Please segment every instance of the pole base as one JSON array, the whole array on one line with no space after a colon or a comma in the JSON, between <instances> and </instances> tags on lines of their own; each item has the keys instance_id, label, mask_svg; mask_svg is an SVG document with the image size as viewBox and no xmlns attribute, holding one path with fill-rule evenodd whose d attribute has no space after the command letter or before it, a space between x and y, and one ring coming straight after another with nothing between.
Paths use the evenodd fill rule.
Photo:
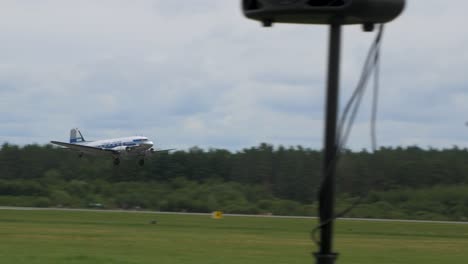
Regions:
<instances>
[{"instance_id":1,"label":"pole base","mask_svg":"<svg viewBox=\"0 0 468 264\"><path fill-rule=\"evenodd\" d=\"M338 253L324 254L318 253L314 253L314 255L316 258L316 263L319 264L334 264L336 259L337 259L338 255Z\"/></svg>"}]
</instances>

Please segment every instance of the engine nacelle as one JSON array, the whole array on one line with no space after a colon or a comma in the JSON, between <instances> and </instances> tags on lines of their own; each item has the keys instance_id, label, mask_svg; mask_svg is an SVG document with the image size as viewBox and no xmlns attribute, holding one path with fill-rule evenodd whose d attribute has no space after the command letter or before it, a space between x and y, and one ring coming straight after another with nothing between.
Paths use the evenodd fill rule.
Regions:
<instances>
[{"instance_id":1,"label":"engine nacelle","mask_svg":"<svg viewBox=\"0 0 468 264\"><path fill-rule=\"evenodd\" d=\"M123 146L118 146L113 148L112 149L112 150L119 151L119 152L126 151L127 151L127 147Z\"/></svg>"},{"instance_id":2,"label":"engine nacelle","mask_svg":"<svg viewBox=\"0 0 468 264\"><path fill-rule=\"evenodd\" d=\"M155 150L152 148L149 149L145 151L145 156L150 156L154 154L155 154Z\"/></svg>"}]
</instances>

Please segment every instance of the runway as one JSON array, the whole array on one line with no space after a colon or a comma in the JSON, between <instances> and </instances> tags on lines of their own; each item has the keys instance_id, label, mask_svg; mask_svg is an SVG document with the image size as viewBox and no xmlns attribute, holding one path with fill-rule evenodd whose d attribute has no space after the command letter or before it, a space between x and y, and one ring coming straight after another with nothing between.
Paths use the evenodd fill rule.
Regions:
<instances>
[{"instance_id":1,"label":"runway","mask_svg":"<svg viewBox=\"0 0 468 264\"><path fill-rule=\"evenodd\" d=\"M0 206L0 210L4 210L45 211L71 211L82 212L123 213L132 213L155 214L166 214L189 215L203 215L210 216L211 213L171 212L154 211L144 210L134 210L112 209L87 209L65 208L50 208L28 207L20 207ZM423 223L446 224L460 224L464 225L468 224L468 222L456 221L442 221L420 220L396 219L384 219L362 218L338 218L338 220L349 221L358 221L381 222L395 222L418 223ZM317 219L317 217L301 216L289 216L267 215L255 215L233 214L224 214L224 216L233 217L248 217L271 218L301 219Z\"/></svg>"}]
</instances>

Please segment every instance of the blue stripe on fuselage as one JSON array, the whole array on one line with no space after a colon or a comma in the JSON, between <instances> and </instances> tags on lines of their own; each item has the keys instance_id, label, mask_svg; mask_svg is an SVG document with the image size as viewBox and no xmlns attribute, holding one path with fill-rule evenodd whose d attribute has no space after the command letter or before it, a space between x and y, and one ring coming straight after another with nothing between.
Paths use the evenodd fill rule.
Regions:
<instances>
[{"instance_id":1,"label":"blue stripe on fuselage","mask_svg":"<svg viewBox=\"0 0 468 264\"><path fill-rule=\"evenodd\" d=\"M116 143L112 143L96 146L100 148L111 149L120 146L124 146L128 147L131 146L135 146L139 145L133 142L114 142Z\"/></svg>"}]
</instances>

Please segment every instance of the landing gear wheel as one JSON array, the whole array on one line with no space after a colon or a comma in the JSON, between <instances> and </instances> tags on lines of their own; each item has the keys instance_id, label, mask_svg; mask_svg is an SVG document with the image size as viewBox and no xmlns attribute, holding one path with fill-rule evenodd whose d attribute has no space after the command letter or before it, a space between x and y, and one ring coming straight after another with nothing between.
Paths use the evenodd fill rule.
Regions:
<instances>
[{"instance_id":1,"label":"landing gear wheel","mask_svg":"<svg viewBox=\"0 0 468 264\"><path fill-rule=\"evenodd\" d=\"M115 164L113 165L117 165L116 166L120 164L120 159L119 158L115 158L113 162Z\"/></svg>"},{"instance_id":2,"label":"landing gear wheel","mask_svg":"<svg viewBox=\"0 0 468 264\"><path fill-rule=\"evenodd\" d=\"M144 159L140 159L138 163L140 166L143 166L145 162Z\"/></svg>"}]
</instances>

